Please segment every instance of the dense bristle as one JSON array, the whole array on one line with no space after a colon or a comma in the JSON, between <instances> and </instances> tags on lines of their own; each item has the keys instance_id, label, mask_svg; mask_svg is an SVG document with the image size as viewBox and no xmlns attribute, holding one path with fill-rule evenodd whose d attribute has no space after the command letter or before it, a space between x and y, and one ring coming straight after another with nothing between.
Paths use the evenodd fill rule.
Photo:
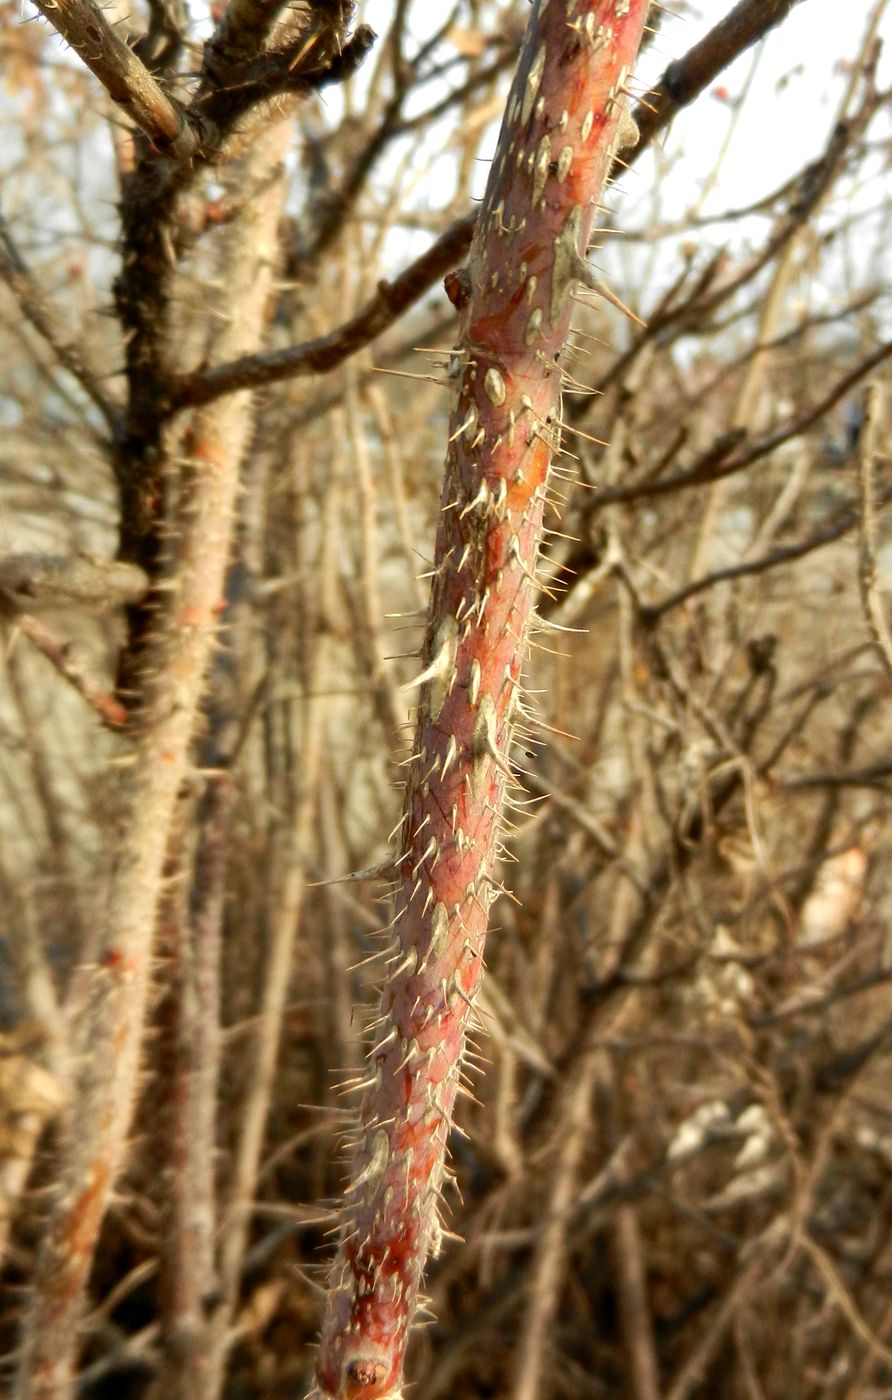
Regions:
<instances>
[{"instance_id":1,"label":"dense bristle","mask_svg":"<svg viewBox=\"0 0 892 1400\"><path fill-rule=\"evenodd\" d=\"M461 1082L461 1066L481 975L489 910L494 898L513 895L497 878L506 791L512 784L511 745L519 710L522 669L537 597L555 598L551 581L537 575L552 456L560 446L561 388L570 379L559 363L568 332L573 288L596 285L585 256L601 187L623 129L624 85L640 41L647 0L541 0L531 17L467 267L450 282L461 316L461 351L452 362L454 387L423 669L405 689L422 690L404 814L407 836L397 893L399 956L381 994L380 1036L368 1055L375 1068L364 1089L360 1137L317 1364L317 1394L327 1400L381 1400L399 1393L408 1334L426 1259L440 1247L437 1207L456 1095L475 1096Z\"/></svg>"}]
</instances>

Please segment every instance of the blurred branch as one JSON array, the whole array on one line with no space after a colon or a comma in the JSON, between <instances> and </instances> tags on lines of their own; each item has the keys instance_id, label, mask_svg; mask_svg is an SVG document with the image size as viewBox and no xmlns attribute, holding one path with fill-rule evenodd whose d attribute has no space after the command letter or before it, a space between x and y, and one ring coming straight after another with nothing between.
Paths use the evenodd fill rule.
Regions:
<instances>
[{"instance_id":1,"label":"blurred branch","mask_svg":"<svg viewBox=\"0 0 892 1400\"><path fill-rule=\"evenodd\" d=\"M275 97L290 93L303 96L346 81L358 70L373 46L376 35L369 25L362 24L347 38L339 32L323 46L314 45L304 32L286 49L262 52L251 61L228 70L225 81L198 98L195 105L209 117L214 127L229 130L251 107Z\"/></svg>"},{"instance_id":2,"label":"blurred branch","mask_svg":"<svg viewBox=\"0 0 892 1400\"><path fill-rule=\"evenodd\" d=\"M633 163L658 132L665 128L682 108L691 104L717 76L746 50L787 17L798 0L739 0L732 10L680 59L671 63L656 86L632 112L639 132L639 145L632 150L623 150L625 164ZM614 178L623 171L618 163L612 173Z\"/></svg>"},{"instance_id":3,"label":"blurred branch","mask_svg":"<svg viewBox=\"0 0 892 1400\"><path fill-rule=\"evenodd\" d=\"M862 425L857 455L860 519L859 580L863 609L878 652L888 675L892 679L892 638L878 586L877 572L876 517L877 504L874 479L875 459L878 453L878 435L883 403L883 399L879 381L874 381L868 386L865 398L865 417ZM881 493L880 505L889 498L890 492Z\"/></svg>"},{"instance_id":4,"label":"blurred branch","mask_svg":"<svg viewBox=\"0 0 892 1400\"><path fill-rule=\"evenodd\" d=\"M813 771L800 774L779 775L775 780L776 785L790 791L803 791L829 787L853 787L873 788L883 791L889 791L888 777L892 776L892 762L883 761L858 769L836 772Z\"/></svg>"},{"instance_id":5,"label":"blurred branch","mask_svg":"<svg viewBox=\"0 0 892 1400\"><path fill-rule=\"evenodd\" d=\"M823 398L807 411L740 452L730 456L721 448L739 446L746 435L741 432L723 435L691 466L671 477L607 487L598 492L591 508L598 511L610 504L660 496L683 490L742 471L768 455L787 442L805 433L824 417L852 388L892 354L892 340L883 343L843 376Z\"/></svg>"},{"instance_id":6,"label":"blurred branch","mask_svg":"<svg viewBox=\"0 0 892 1400\"><path fill-rule=\"evenodd\" d=\"M115 560L102 560L83 553L71 556L44 555L32 552L0 558L0 586L19 607L25 600L32 606L52 606L67 602L76 602L91 608L104 608L121 606L139 601L147 593L148 581L143 571L134 565Z\"/></svg>"},{"instance_id":7,"label":"blurred branch","mask_svg":"<svg viewBox=\"0 0 892 1400\"><path fill-rule=\"evenodd\" d=\"M134 44L134 53L153 72L173 67L182 49L188 27L188 15L184 0L148 0L149 20L149 30Z\"/></svg>"},{"instance_id":8,"label":"blurred branch","mask_svg":"<svg viewBox=\"0 0 892 1400\"><path fill-rule=\"evenodd\" d=\"M87 667L77 659L70 643L60 641L46 625L29 613L21 611L15 600L5 588L0 587L0 614L44 656L58 673L87 703L109 727L118 731L126 723L127 711L108 689L97 682Z\"/></svg>"},{"instance_id":9,"label":"blurred branch","mask_svg":"<svg viewBox=\"0 0 892 1400\"><path fill-rule=\"evenodd\" d=\"M857 511L851 507L838 514L838 518L799 542L779 547L757 558L716 570L699 578L656 603L640 605L640 618L646 626L654 625L668 612L700 593L722 582L763 573L771 569L801 558L842 538L858 526L860 517ZM881 494L881 505L892 499L892 486Z\"/></svg>"},{"instance_id":10,"label":"blurred branch","mask_svg":"<svg viewBox=\"0 0 892 1400\"><path fill-rule=\"evenodd\" d=\"M119 420L119 409L101 386L103 376L98 367L88 363L82 346L78 346L71 341L69 327L38 286L15 242L4 218L0 214L0 275L6 283L25 317L50 348L61 366L71 374L101 413L113 433Z\"/></svg>"},{"instance_id":11,"label":"blurred branch","mask_svg":"<svg viewBox=\"0 0 892 1400\"><path fill-rule=\"evenodd\" d=\"M205 46L204 57L204 68L208 79L220 78L225 81L232 66L257 55L262 49L285 6L287 0L231 0L224 9L216 30Z\"/></svg>"},{"instance_id":12,"label":"blurred branch","mask_svg":"<svg viewBox=\"0 0 892 1400\"><path fill-rule=\"evenodd\" d=\"M202 404L232 391L331 371L372 341L391 325L461 258L473 230L473 216L457 221L392 282L379 281L377 292L355 317L327 335L299 345L251 356L184 377L172 390L173 408L180 408Z\"/></svg>"}]
</instances>

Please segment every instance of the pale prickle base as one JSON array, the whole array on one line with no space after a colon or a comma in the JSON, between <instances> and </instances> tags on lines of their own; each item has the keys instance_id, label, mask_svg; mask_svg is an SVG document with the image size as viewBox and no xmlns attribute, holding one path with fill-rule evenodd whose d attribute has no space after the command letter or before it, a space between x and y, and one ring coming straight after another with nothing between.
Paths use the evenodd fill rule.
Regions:
<instances>
[{"instance_id":1,"label":"pale prickle base","mask_svg":"<svg viewBox=\"0 0 892 1400\"><path fill-rule=\"evenodd\" d=\"M318 1356L316 1400L400 1400L406 1342L425 1262L439 1241L438 1205L466 1033L480 978L509 765L512 726L520 705L522 663L537 593L536 570L551 457L560 439L561 351L569 328L571 288L593 277L585 259L597 201L618 141L628 76L640 42L648 0L537 0L528 26L467 268L446 281L461 314L460 341L450 370L455 384L415 746L409 769L395 923L396 939L365 1083L354 1169Z\"/></svg>"}]
</instances>

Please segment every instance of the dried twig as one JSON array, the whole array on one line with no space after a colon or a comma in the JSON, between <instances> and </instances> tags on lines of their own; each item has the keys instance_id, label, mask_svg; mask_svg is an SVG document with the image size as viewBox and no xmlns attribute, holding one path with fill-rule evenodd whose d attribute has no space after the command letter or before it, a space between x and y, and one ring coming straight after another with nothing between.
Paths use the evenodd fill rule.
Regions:
<instances>
[{"instance_id":1,"label":"dried twig","mask_svg":"<svg viewBox=\"0 0 892 1400\"><path fill-rule=\"evenodd\" d=\"M879 450L878 441L883 402L882 392L878 381L873 381L867 388L865 396L865 412L857 453L860 520L859 581L864 612L879 655L888 674L892 679L892 638L878 586L877 572L876 521L876 494L874 481L875 459ZM887 489L884 495L887 499L890 493Z\"/></svg>"},{"instance_id":2,"label":"dried twig","mask_svg":"<svg viewBox=\"0 0 892 1400\"><path fill-rule=\"evenodd\" d=\"M34 0L35 5L99 80L115 104L127 113L160 152L174 160L185 161L220 142L215 129L199 116L189 113L168 95L134 52L108 22L102 10L88 0Z\"/></svg>"},{"instance_id":3,"label":"dried twig","mask_svg":"<svg viewBox=\"0 0 892 1400\"><path fill-rule=\"evenodd\" d=\"M0 215L0 274L18 303L24 316L48 345L61 366L71 374L101 414L108 428L114 432L119 418L119 409L102 384L102 375L98 366L90 363L84 347L71 341L70 329L65 323L59 310L51 304L37 283L14 240L5 220Z\"/></svg>"},{"instance_id":4,"label":"dried twig","mask_svg":"<svg viewBox=\"0 0 892 1400\"><path fill-rule=\"evenodd\" d=\"M251 427L250 402L233 396L199 415L191 441L192 472L184 504L176 579L150 638L151 693L142 712L134 769L128 778L126 811L110 890L106 930L81 1021L67 1143L57 1176L59 1187L40 1257L22 1347L17 1393L21 1400L69 1400L74 1388L74 1368L84 1293L101 1222L125 1156L138 1077L155 919L162 891L165 859L215 637L231 541L241 457ZM280 179L247 206L239 225L228 231L230 327L224 342L255 344L263 325L272 266L265 250L273 243L283 193ZM259 177L279 168L288 133L281 121L251 155Z\"/></svg>"},{"instance_id":5,"label":"dried twig","mask_svg":"<svg viewBox=\"0 0 892 1400\"><path fill-rule=\"evenodd\" d=\"M0 613L10 624L14 634L19 631L45 657L57 672L86 702L107 726L118 731L126 724L127 711L110 689L102 685L83 662L79 660L75 650L70 643L61 641L44 622L30 613L21 610L13 596L5 589L0 588Z\"/></svg>"}]
</instances>

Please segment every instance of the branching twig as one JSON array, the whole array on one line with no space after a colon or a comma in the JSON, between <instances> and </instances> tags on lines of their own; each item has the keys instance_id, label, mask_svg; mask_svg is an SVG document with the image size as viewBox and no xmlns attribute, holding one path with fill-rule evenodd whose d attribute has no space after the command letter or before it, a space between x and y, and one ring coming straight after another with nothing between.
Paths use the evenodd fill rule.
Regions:
<instances>
[{"instance_id":1,"label":"branching twig","mask_svg":"<svg viewBox=\"0 0 892 1400\"><path fill-rule=\"evenodd\" d=\"M110 25L101 9L88 0L34 0L35 5L78 55L107 91L113 102L129 115L159 151L173 160L184 161L219 144L218 133L198 115L189 113L168 95L142 62Z\"/></svg>"},{"instance_id":2,"label":"branching twig","mask_svg":"<svg viewBox=\"0 0 892 1400\"><path fill-rule=\"evenodd\" d=\"M187 376L173 389L172 402L175 408L204 403L236 389L265 385L288 379L329 372L372 341L391 325L462 257L470 241L474 225L473 216L456 222L423 254L406 268L393 282L380 282L376 294L355 317L327 335L303 344L252 356Z\"/></svg>"}]
</instances>

